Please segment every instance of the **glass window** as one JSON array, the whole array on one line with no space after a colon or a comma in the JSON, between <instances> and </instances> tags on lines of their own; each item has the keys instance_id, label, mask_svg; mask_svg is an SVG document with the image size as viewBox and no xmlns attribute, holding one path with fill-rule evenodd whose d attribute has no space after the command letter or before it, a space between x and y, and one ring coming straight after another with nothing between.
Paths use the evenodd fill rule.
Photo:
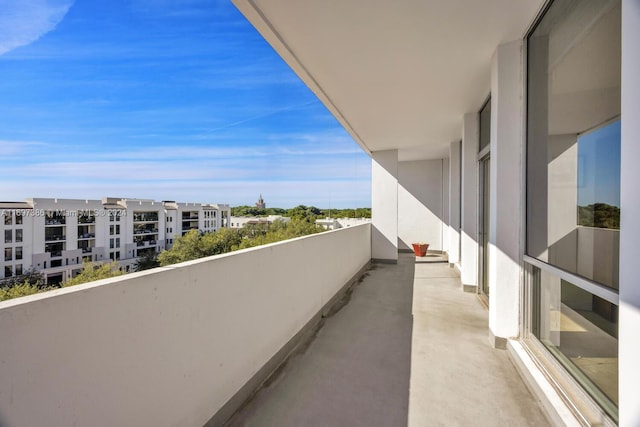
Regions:
<instances>
[{"instance_id":1,"label":"glass window","mask_svg":"<svg viewBox=\"0 0 640 427\"><path fill-rule=\"evenodd\" d=\"M528 268L528 281L533 299L529 314L531 321L531 334L537 338L613 419L617 421L618 333L618 311L617 302L620 224L620 140L621 0L588 1L554 0L527 40L527 189L526 254L542 262Z\"/></svg>"},{"instance_id":2,"label":"glass window","mask_svg":"<svg viewBox=\"0 0 640 427\"><path fill-rule=\"evenodd\" d=\"M4 269L4 277L7 278L12 277L13 273L12 272L12 267L10 266L5 266Z\"/></svg>"},{"instance_id":3,"label":"glass window","mask_svg":"<svg viewBox=\"0 0 640 427\"><path fill-rule=\"evenodd\" d=\"M22 225L23 223L23 219L22 215L16 212L15 219L15 224L18 225Z\"/></svg>"},{"instance_id":4,"label":"glass window","mask_svg":"<svg viewBox=\"0 0 640 427\"><path fill-rule=\"evenodd\" d=\"M12 213L9 211L5 212L4 213L4 221L5 225L12 225Z\"/></svg>"},{"instance_id":5,"label":"glass window","mask_svg":"<svg viewBox=\"0 0 640 427\"><path fill-rule=\"evenodd\" d=\"M618 283L620 195L620 1L585 2L566 0L556 0L528 39L528 65L527 226L527 255L617 290Z\"/></svg>"},{"instance_id":6,"label":"glass window","mask_svg":"<svg viewBox=\"0 0 640 427\"><path fill-rule=\"evenodd\" d=\"M491 96L485 103L482 108L479 115L479 132L480 136L479 147L479 151L481 151L486 147L490 145L490 140L491 134L490 130L491 126Z\"/></svg>"},{"instance_id":7,"label":"glass window","mask_svg":"<svg viewBox=\"0 0 640 427\"><path fill-rule=\"evenodd\" d=\"M23 230L21 229L16 229L15 232L15 242L19 243L23 241Z\"/></svg>"},{"instance_id":8,"label":"glass window","mask_svg":"<svg viewBox=\"0 0 640 427\"><path fill-rule=\"evenodd\" d=\"M14 230L5 230L5 243L12 243L13 231Z\"/></svg>"},{"instance_id":9,"label":"glass window","mask_svg":"<svg viewBox=\"0 0 640 427\"><path fill-rule=\"evenodd\" d=\"M22 260L23 258L22 259L23 248L21 247L16 247L15 250L15 259L18 260Z\"/></svg>"},{"instance_id":10,"label":"glass window","mask_svg":"<svg viewBox=\"0 0 640 427\"><path fill-rule=\"evenodd\" d=\"M4 253L4 257L5 261L11 261L12 259L12 248L5 248Z\"/></svg>"},{"instance_id":11,"label":"glass window","mask_svg":"<svg viewBox=\"0 0 640 427\"><path fill-rule=\"evenodd\" d=\"M22 275L23 273L23 265L21 264L16 264L15 268L15 272L16 276Z\"/></svg>"},{"instance_id":12,"label":"glass window","mask_svg":"<svg viewBox=\"0 0 640 427\"><path fill-rule=\"evenodd\" d=\"M534 324L533 333L567 369L579 383L589 390L599 404L615 417L618 400L618 306L544 270L532 266L532 273L535 304L539 307Z\"/></svg>"}]
</instances>

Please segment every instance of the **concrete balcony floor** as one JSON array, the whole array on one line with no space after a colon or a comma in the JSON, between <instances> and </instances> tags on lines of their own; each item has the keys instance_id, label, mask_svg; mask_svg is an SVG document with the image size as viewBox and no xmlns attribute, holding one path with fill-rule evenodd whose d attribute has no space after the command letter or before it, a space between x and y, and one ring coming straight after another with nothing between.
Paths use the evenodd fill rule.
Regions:
<instances>
[{"instance_id":1,"label":"concrete balcony floor","mask_svg":"<svg viewBox=\"0 0 640 427\"><path fill-rule=\"evenodd\" d=\"M375 263L364 279L354 288L347 305L326 320L313 341L297 352L229 422L228 426L470 426L544 426L549 424L539 405L523 383L504 350L492 349L488 337L488 314L476 295L462 292L458 275L445 263L420 262L411 254L400 254L398 265Z\"/></svg>"}]
</instances>

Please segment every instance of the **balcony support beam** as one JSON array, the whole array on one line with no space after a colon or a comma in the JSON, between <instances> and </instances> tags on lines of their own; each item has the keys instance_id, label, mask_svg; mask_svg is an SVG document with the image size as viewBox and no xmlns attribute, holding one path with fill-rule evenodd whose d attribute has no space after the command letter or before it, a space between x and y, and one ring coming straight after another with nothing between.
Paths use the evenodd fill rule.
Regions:
<instances>
[{"instance_id":1,"label":"balcony support beam","mask_svg":"<svg viewBox=\"0 0 640 427\"><path fill-rule=\"evenodd\" d=\"M492 59L492 76L490 160L491 164L490 172L489 261L489 324L493 345L502 347L508 338L518 337L519 331L519 307L521 287L521 265L523 218L522 210L523 176L524 116L522 40L499 45Z\"/></svg>"},{"instance_id":2,"label":"balcony support beam","mask_svg":"<svg viewBox=\"0 0 640 427\"><path fill-rule=\"evenodd\" d=\"M462 135L462 144L461 155L462 159L461 184L461 255L461 280L464 291L475 292L477 287L478 239L477 232L478 181L477 158L479 143L479 119L477 113L469 113L464 116Z\"/></svg>"},{"instance_id":3,"label":"balcony support beam","mask_svg":"<svg viewBox=\"0 0 640 427\"><path fill-rule=\"evenodd\" d=\"M640 424L640 395L637 391L640 375L637 362L640 358L640 340L638 340L638 326L640 322L640 286L638 286L638 243L640 239L640 202L637 185L640 179L640 169L637 164L640 157L640 123L637 119L640 115L640 52L637 45L640 38L640 3L636 0L622 0L622 37L621 126L621 232L620 240L619 321L619 426L635 426Z\"/></svg>"},{"instance_id":4,"label":"balcony support beam","mask_svg":"<svg viewBox=\"0 0 640 427\"><path fill-rule=\"evenodd\" d=\"M398 257L398 149L372 152L372 229L371 233L372 243L372 257L375 261L397 263Z\"/></svg>"},{"instance_id":5,"label":"balcony support beam","mask_svg":"<svg viewBox=\"0 0 640 427\"><path fill-rule=\"evenodd\" d=\"M448 260L451 265L459 264L460 258L460 250L461 200L461 141L450 142L449 153L449 169L448 167L449 177L448 187L449 195L449 227L448 236L449 240L448 249Z\"/></svg>"}]
</instances>

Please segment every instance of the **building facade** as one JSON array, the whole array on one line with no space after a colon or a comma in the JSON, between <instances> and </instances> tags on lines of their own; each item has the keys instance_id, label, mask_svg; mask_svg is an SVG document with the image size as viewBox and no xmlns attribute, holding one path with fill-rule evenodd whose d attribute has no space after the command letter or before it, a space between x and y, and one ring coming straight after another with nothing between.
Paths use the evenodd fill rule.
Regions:
<instances>
[{"instance_id":1,"label":"building facade","mask_svg":"<svg viewBox=\"0 0 640 427\"><path fill-rule=\"evenodd\" d=\"M131 271L138 258L146 253L158 253L171 247L175 238L193 229L205 232L212 232L229 225L230 209L228 205L191 203L161 202L150 200L107 198L100 200L83 200L34 198L23 202L0 202L0 225L3 255L0 261L0 280L21 275L30 269L42 272L48 284L57 284L76 276L82 269L83 261L101 262L116 261L127 271Z\"/></svg>"},{"instance_id":2,"label":"building facade","mask_svg":"<svg viewBox=\"0 0 640 427\"><path fill-rule=\"evenodd\" d=\"M230 217L230 228L234 228L237 229L242 228L246 225L262 225L263 227L267 227L276 221L281 221L287 224L291 219L288 217L284 217L280 215L269 215L265 217L238 217L234 216Z\"/></svg>"}]
</instances>

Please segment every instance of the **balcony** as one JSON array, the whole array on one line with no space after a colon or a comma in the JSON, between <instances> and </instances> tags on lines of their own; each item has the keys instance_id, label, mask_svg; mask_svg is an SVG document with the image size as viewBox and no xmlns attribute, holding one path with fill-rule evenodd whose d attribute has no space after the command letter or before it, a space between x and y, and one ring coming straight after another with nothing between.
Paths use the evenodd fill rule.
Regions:
<instances>
[{"instance_id":1,"label":"balcony","mask_svg":"<svg viewBox=\"0 0 640 427\"><path fill-rule=\"evenodd\" d=\"M95 224L95 216L91 216L79 215L77 220L78 224L83 224L87 225L91 224Z\"/></svg>"},{"instance_id":2,"label":"balcony","mask_svg":"<svg viewBox=\"0 0 640 427\"><path fill-rule=\"evenodd\" d=\"M367 224L142 272L0 303L0 378L0 414L8 425L179 425L183 426L222 425L289 354L288 362L268 380L250 403L230 421L230 425L392 425L459 424L548 425L503 351L490 348L486 332L487 313L474 295L461 292L459 281L447 264L416 264L414 257L402 254L398 264L371 264L371 226ZM501 399L485 399L490 394Z\"/></svg>"},{"instance_id":3,"label":"balcony","mask_svg":"<svg viewBox=\"0 0 640 427\"><path fill-rule=\"evenodd\" d=\"M158 229L154 227L145 228L141 228L137 227L134 231L134 236L152 234L158 234Z\"/></svg>"}]
</instances>

